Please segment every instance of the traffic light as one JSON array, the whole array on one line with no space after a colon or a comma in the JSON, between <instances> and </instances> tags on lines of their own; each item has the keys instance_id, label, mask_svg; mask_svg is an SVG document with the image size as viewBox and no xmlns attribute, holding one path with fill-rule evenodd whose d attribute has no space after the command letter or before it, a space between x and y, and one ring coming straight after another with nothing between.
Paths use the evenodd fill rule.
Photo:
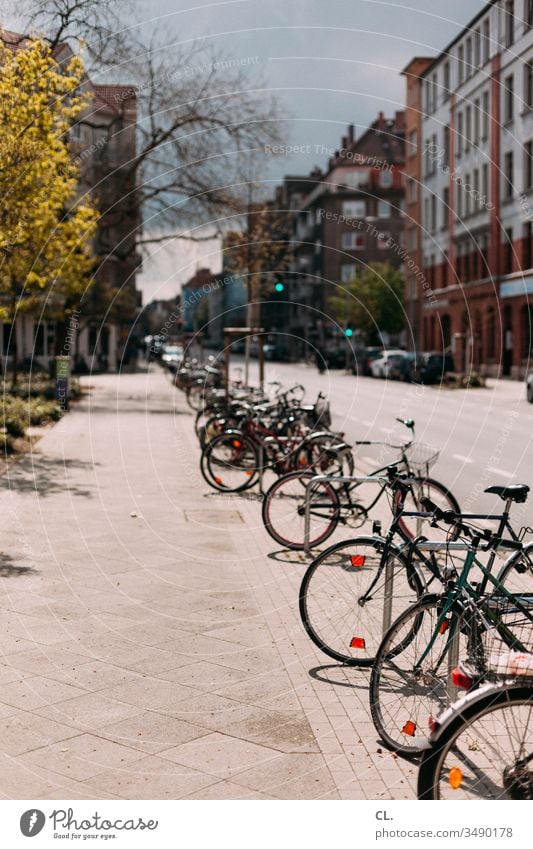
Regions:
<instances>
[{"instance_id":1,"label":"traffic light","mask_svg":"<svg viewBox=\"0 0 533 849\"><path fill-rule=\"evenodd\" d=\"M353 331L351 328L347 328L345 331L345 336L349 338L353 336Z\"/></svg>"},{"instance_id":2,"label":"traffic light","mask_svg":"<svg viewBox=\"0 0 533 849\"><path fill-rule=\"evenodd\" d=\"M276 282L275 283L275 290L278 294L284 291L285 287L282 276L280 274L276 274L275 277Z\"/></svg>"}]
</instances>

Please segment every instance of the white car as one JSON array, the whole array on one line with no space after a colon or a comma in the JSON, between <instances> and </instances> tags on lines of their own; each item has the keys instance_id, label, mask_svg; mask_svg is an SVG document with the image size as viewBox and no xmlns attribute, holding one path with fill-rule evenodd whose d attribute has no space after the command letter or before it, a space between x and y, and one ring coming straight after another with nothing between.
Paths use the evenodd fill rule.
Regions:
<instances>
[{"instance_id":1,"label":"white car","mask_svg":"<svg viewBox=\"0 0 533 849\"><path fill-rule=\"evenodd\" d=\"M529 403L533 403L533 372L528 372L526 379L526 388L527 400Z\"/></svg>"},{"instance_id":2,"label":"white car","mask_svg":"<svg viewBox=\"0 0 533 849\"><path fill-rule=\"evenodd\" d=\"M162 357L161 358L164 365L171 371L176 371L183 357L183 347L176 345L166 345L163 349Z\"/></svg>"},{"instance_id":3,"label":"white car","mask_svg":"<svg viewBox=\"0 0 533 849\"><path fill-rule=\"evenodd\" d=\"M383 378L389 377L389 370L393 363L397 363L407 356L407 352L399 349L392 349L394 350L385 351L370 363L370 369L372 377Z\"/></svg>"}]
</instances>

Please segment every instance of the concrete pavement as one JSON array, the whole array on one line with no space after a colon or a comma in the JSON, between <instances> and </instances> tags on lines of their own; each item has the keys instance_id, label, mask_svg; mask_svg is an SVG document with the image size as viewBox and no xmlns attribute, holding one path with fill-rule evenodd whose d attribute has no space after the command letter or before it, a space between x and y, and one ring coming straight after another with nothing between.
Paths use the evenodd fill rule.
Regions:
<instances>
[{"instance_id":1,"label":"concrete pavement","mask_svg":"<svg viewBox=\"0 0 533 849\"><path fill-rule=\"evenodd\" d=\"M36 452L12 466L1 482L0 617L1 621L0 710L4 732L0 741L3 798L258 798L413 798L417 768L385 751L378 741L368 713L367 674L330 665L304 635L297 612L297 593L304 566L302 556L272 551L274 545L260 524L260 505L255 497L227 497L209 491L199 473L199 452L185 398L174 390L156 366L147 374L91 377L92 393L42 439Z\"/></svg>"}]
</instances>

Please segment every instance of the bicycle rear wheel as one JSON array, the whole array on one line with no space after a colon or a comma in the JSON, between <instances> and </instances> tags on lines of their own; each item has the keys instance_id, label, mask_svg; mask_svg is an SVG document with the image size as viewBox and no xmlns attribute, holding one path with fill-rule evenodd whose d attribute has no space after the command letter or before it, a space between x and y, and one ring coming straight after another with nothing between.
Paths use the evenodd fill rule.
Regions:
<instances>
[{"instance_id":1,"label":"bicycle rear wheel","mask_svg":"<svg viewBox=\"0 0 533 849\"><path fill-rule=\"evenodd\" d=\"M292 472L275 481L265 495L262 508L262 518L266 529L271 537L284 548L295 550L302 550L304 546L305 498L310 483L314 476L311 472ZM323 482L313 484L310 494L310 521L309 540L311 547L317 546L329 538L338 524L340 512L338 495L331 484Z\"/></svg>"},{"instance_id":2,"label":"bicycle rear wheel","mask_svg":"<svg viewBox=\"0 0 533 849\"><path fill-rule=\"evenodd\" d=\"M457 700L459 691L450 681L450 673L463 653L460 624L455 616L449 615L445 625L436 631L437 624L442 610L442 596L425 596L416 604L403 612L385 635L377 652L370 682L370 708L375 727L384 743L393 751L414 755L424 749L433 722L451 702ZM450 641L453 632L456 636Z\"/></svg>"},{"instance_id":3,"label":"bicycle rear wheel","mask_svg":"<svg viewBox=\"0 0 533 849\"><path fill-rule=\"evenodd\" d=\"M307 633L313 642L329 657L352 666L368 666L373 663L384 632L389 626L391 619L418 600L422 592L422 581L412 566L396 550L390 551L388 559L384 562L384 543L374 537L362 537L338 543L317 557L308 568L302 581L299 598L300 615Z\"/></svg>"},{"instance_id":4,"label":"bicycle rear wheel","mask_svg":"<svg viewBox=\"0 0 533 849\"><path fill-rule=\"evenodd\" d=\"M256 446L245 434L229 431L213 438L203 450L201 458L201 471L204 478L211 487L223 492L237 492L249 488L256 482L259 472L259 458Z\"/></svg>"},{"instance_id":5,"label":"bicycle rear wheel","mask_svg":"<svg viewBox=\"0 0 533 849\"><path fill-rule=\"evenodd\" d=\"M437 734L432 746L423 753L418 776L418 798L424 800L465 800L469 799L520 800L533 800L533 684L491 689L481 693L459 705L454 717Z\"/></svg>"},{"instance_id":6,"label":"bicycle rear wheel","mask_svg":"<svg viewBox=\"0 0 533 849\"><path fill-rule=\"evenodd\" d=\"M402 509L407 512L425 512L425 508L421 506L420 499L427 496L440 510L460 513L459 503L445 485L436 480L426 477L412 478L412 487L405 497ZM415 538L421 535L426 535L433 541L455 540L458 535L457 529L448 526L443 529L431 527L431 532L429 533L430 524L431 520L406 516L400 519L400 525L409 538Z\"/></svg>"}]
</instances>

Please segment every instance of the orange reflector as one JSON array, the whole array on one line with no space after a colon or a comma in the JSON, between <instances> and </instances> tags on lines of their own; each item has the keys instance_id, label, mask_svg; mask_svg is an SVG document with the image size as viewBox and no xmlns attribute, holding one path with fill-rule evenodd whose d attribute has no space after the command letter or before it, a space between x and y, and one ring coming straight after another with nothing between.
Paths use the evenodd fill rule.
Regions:
<instances>
[{"instance_id":1,"label":"orange reflector","mask_svg":"<svg viewBox=\"0 0 533 849\"><path fill-rule=\"evenodd\" d=\"M351 648L364 649L366 648L365 638L355 637L351 640L350 646Z\"/></svg>"},{"instance_id":2,"label":"orange reflector","mask_svg":"<svg viewBox=\"0 0 533 849\"><path fill-rule=\"evenodd\" d=\"M464 673L459 669L457 668L452 671L451 675L451 679L454 686L458 687L465 690L470 690L474 683L472 678Z\"/></svg>"},{"instance_id":3,"label":"orange reflector","mask_svg":"<svg viewBox=\"0 0 533 849\"><path fill-rule=\"evenodd\" d=\"M351 558L351 563L354 568L359 568L364 566L365 560L365 556L363 555L353 555Z\"/></svg>"},{"instance_id":4,"label":"orange reflector","mask_svg":"<svg viewBox=\"0 0 533 849\"><path fill-rule=\"evenodd\" d=\"M238 448L242 447L242 443L238 440L233 440L233 447Z\"/></svg>"},{"instance_id":5,"label":"orange reflector","mask_svg":"<svg viewBox=\"0 0 533 849\"><path fill-rule=\"evenodd\" d=\"M223 481L222 480L220 477L216 476L215 475L214 479L217 484L221 485Z\"/></svg>"},{"instance_id":6,"label":"orange reflector","mask_svg":"<svg viewBox=\"0 0 533 849\"><path fill-rule=\"evenodd\" d=\"M450 785L452 789L459 789L462 783L463 775L461 769L458 767L454 767L450 770L448 779Z\"/></svg>"},{"instance_id":7,"label":"orange reflector","mask_svg":"<svg viewBox=\"0 0 533 849\"><path fill-rule=\"evenodd\" d=\"M449 627L449 622L446 620L444 620L441 625L439 629L439 634L445 634Z\"/></svg>"},{"instance_id":8,"label":"orange reflector","mask_svg":"<svg viewBox=\"0 0 533 849\"><path fill-rule=\"evenodd\" d=\"M415 735L416 727L416 723L412 721L407 721L403 728L402 729L402 733L403 733L409 736L414 737Z\"/></svg>"},{"instance_id":9,"label":"orange reflector","mask_svg":"<svg viewBox=\"0 0 533 849\"><path fill-rule=\"evenodd\" d=\"M254 472L253 470L249 470L245 472L246 475L250 477L254 474Z\"/></svg>"},{"instance_id":10,"label":"orange reflector","mask_svg":"<svg viewBox=\"0 0 533 849\"><path fill-rule=\"evenodd\" d=\"M299 463L301 466L305 466L307 464L307 460L305 457L301 457L299 461Z\"/></svg>"}]
</instances>

